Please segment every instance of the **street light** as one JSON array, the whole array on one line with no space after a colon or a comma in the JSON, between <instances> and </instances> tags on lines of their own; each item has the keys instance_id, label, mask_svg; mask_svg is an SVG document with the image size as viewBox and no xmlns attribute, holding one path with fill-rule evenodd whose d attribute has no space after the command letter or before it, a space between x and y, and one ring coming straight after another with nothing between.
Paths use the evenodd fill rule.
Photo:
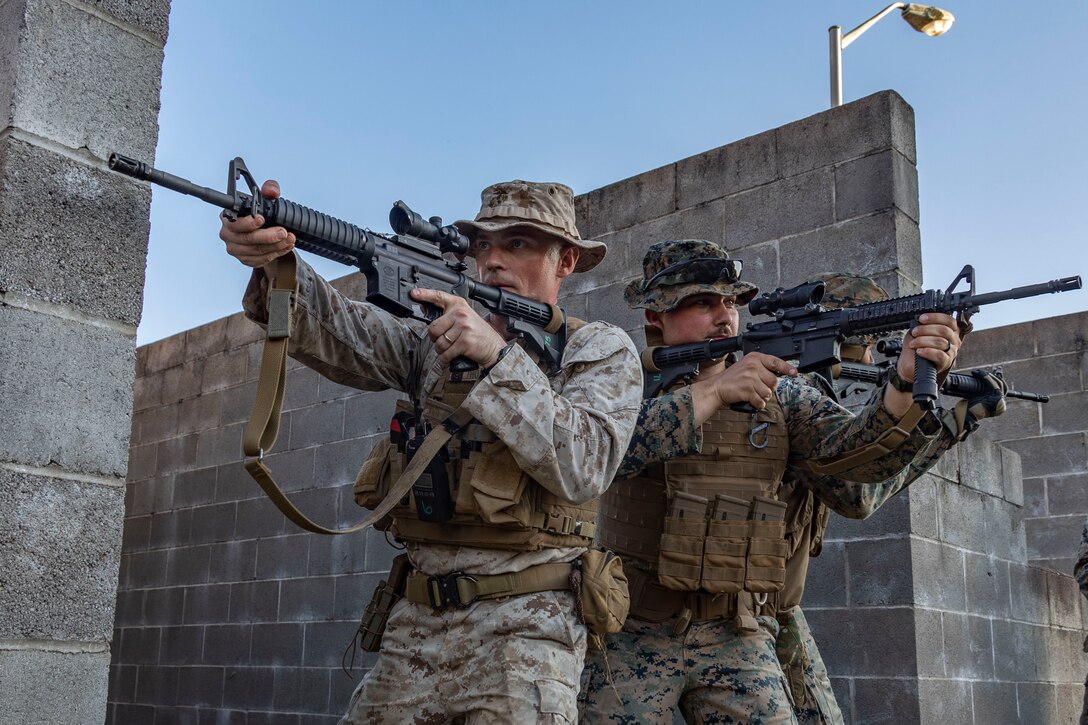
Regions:
<instances>
[{"instance_id":1,"label":"street light","mask_svg":"<svg viewBox=\"0 0 1088 725\"><path fill-rule=\"evenodd\" d=\"M841 26L836 25L829 28L830 58L831 107L842 106L842 51L862 34L894 9L902 9L902 18L916 30L930 36L937 36L946 32L954 22L954 16L949 12L936 7L911 3L895 2L845 35L842 34Z\"/></svg>"}]
</instances>

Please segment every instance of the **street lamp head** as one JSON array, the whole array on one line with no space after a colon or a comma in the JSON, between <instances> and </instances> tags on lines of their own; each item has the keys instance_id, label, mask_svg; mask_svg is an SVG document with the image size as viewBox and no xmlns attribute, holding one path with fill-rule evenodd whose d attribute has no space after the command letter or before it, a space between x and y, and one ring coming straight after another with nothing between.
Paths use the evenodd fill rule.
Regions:
<instances>
[{"instance_id":1,"label":"street lamp head","mask_svg":"<svg viewBox=\"0 0 1088 725\"><path fill-rule=\"evenodd\" d=\"M842 51L876 23L896 9L900 9L903 19L916 30L930 36L939 36L946 32L954 22L954 16L949 12L936 7L904 2L893 2L878 13L848 33L842 34L841 26L833 25L829 29L831 73L831 107L842 105L841 59Z\"/></svg>"},{"instance_id":2,"label":"street lamp head","mask_svg":"<svg viewBox=\"0 0 1088 725\"><path fill-rule=\"evenodd\" d=\"M927 6L913 3L909 3L902 10L902 18L916 30L930 36L938 36L944 34L952 25L955 18L951 12L932 6Z\"/></svg>"}]
</instances>

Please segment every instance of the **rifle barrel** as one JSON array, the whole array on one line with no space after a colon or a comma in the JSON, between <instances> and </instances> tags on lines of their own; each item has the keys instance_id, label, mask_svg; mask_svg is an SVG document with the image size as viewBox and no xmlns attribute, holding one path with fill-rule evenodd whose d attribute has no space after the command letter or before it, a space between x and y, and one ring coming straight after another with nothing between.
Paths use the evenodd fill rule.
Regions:
<instances>
[{"instance_id":1,"label":"rifle barrel","mask_svg":"<svg viewBox=\"0 0 1088 725\"><path fill-rule=\"evenodd\" d=\"M979 306L1012 299L1019 299L1053 293L1057 293L1081 289L1082 285L1081 277L1077 275L1058 279L1042 283L1022 286L999 292L987 293L975 295L970 298L973 305Z\"/></svg>"},{"instance_id":2,"label":"rifle barrel","mask_svg":"<svg viewBox=\"0 0 1088 725\"><path fill-rule=\"evenodd\" d=\"M137 179L147 181L183 194L193 196L213 205L225 209L232 209L236 200L229 195L210 188L197 185L186 179L154 168L148 164L117 153L111 153L108 160L108 166L112 170Z\"/></svg>"}]
</instances>

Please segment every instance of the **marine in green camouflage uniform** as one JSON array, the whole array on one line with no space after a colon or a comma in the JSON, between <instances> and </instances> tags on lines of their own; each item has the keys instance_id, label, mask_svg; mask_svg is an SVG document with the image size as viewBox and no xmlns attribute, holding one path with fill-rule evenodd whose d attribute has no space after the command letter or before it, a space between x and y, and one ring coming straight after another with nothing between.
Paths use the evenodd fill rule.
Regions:
<instances>
[{"instance_id":1,"label":"marine in green camouflage uniform","mask_svg":"<svg viewBox=\"0 0 1088 725\"><path fill-rule=\"evenodd\" d=\"M844 721L834 693L828 672L801 606L810 557L819 556L832 509L813 492L820 487L809 482L810 474L789 470L784 477L780 497L790 502L792 510L786 517L793 524L787 534L789 549L785 587L779 595L779 607L776 617L780 628L776 641L776 650L785 673L797 718L801 725L841 725ZM820 304L830 309L889 299L887 292L868 277L836 272L817 275L805 282L821 282L826 286ZM851 381L829 380L823 374L809 373L804 376L809 384L835 399L847 409L857 412L866 404L874 389L872 385ZM878 487L865 486L859 491L864 507L838 510L841 515L853 518L864 518L923 472L911 466L909 479L906 473ZM873 336L847 338L839 348L842 360L869 364L873 362L872 352Z\"/></svg>"},{"instance_id":2,"label":"marine in green camouflage uniform","mask_svg":"<svg viewBox=\"0 0 1088 725\"><path fill-rule=\"evenodd\" d=\"M889 299L887 292L870 278L842 272L816 274L805 283L822 282L825 286L820 306L831 309ZM834 393L840 405L856 413L866 404L875 386L872 384L838 378L836 371L831 370ZM879 336L875 335L848 337L840 346L841 361L874 364L873 347Z\"/></svg>"},{"instance_id":3,"label":"marine in green camouflage uniform","mask_svg":"<svg viewBox=\"0 0 1088 725\"><path fill-rule=\"evenodd\" d=\"M718 442L716 455L704 449L703 421L712 420L727 403L746 402L774 420L784 436L784 470L796 470L807 459L827 459L870 443L895 424L910 405L910 394L882 388L855 417L802 378L786 362L754 352L728 367L705 363L697 381L643 402L637 428L616 481L603 498L598 540L622 553L631 586L632 612L622 633L607 637L607 653L591 652L583 680L584 722L670 723L677 707L687 722L724 723L791 723L796 721L786 679L775 649L779 625L774 615L779 594L721 594L675 591L664 585L657 557L639 557L633 531L660 521L680 497L673 490L645 488L645 477L691 459L688 469L730 473L730 457L749 454ZM647 343L671 345L736 334L737 317L725 310L750 299L756 288L743 282L705 277L714 264L700 260L726 259L724 251L708 241L688 240L655 244L644 257L644 278L627 287L627 303L648 309ZM891 452L835 477L808 475L803 486L788 491L786 530L803 529L804 509L796 503L811 492L832 509L857 516L864 515L934 463L942 449L943 422L928 412L903 444ZM953 319L944 315L926 317L909 344L922 350L941 372L950 366L960 342ZM913 377L913 356L899 364L903 380ZM760 441L754 416L749 440L754 448ZM633 489L622 477L639 474L639 486ZM782 500L775 481L767 481L771 489ZM686 271L702 276L696 282Z\"/></svg>"},{"instance_id":4,"label":"marine in green camouflage uniform","mask_svg":"<svg viewBox=\"0 0 1088 725\"><path fill-rule=\"evenodd\" d=\"M1088 518L1086 520L1082 533L1082 539L1074 569L1074 575L1082 595L1088 598ZM1080 725L1088 725L1088 678L1086 678L1085 686L1086 690L1080 720ZM1086 637L1083 646L1083 651L1088 652L1088 637Z\"/></svg>"},{"instance_id":5,"label":"marine in green camouflage uniform","mask_svg":"<svg viewBox=\"0 0 1088 725\"><path fill-rule=\"evenodd\" d=\"M452 456L456 525L423 521L414 508L399 506L391 515L393 534L404 540L413 570L404 596L391 609L377 662L355 691L343 723L537 722L562 724L575 722L577 692L587 638L569 585L572 566L591 542L592 511L585 522L547 512L589 511L617 471L633 429L641 398L641 373L632 341L617 327L598 321L571 328L558 371L548 375L530 350L508 336L504 319L482 319L463 299L434 290L413 290L414 301L433 303L445 312L430 324L394 316L368 303L350 300L299 261L297 302L289 353L335 382L364 390L396 389L407 393L423 416L449 402L452 388L473 420ZM471 240L481 282L555 305L562 278L594 267L604 255L604 244L578 238L569 187L518 181L488 187L477 219L456 224ZM229 253L256 269L243 302L248 316L263 325L267 320L268 261L291 251L294 239L281 228L260 229L261 220L248 217L225 223L221 233ZM434 580L453 585L461 600L450 604L445 592L437 609L418 596ZM484 468L494 483L487 521L473 497ZM450 372L447 363L461 355L476 361L481 371L463 380ZM266 181L265 196L278 197L279 188ZM541 571L549 572L553 584L538 586ZM469 596L486 582L491 591ZM507 515L503 527L493 521Z\"/></svg>"}]
</instances>

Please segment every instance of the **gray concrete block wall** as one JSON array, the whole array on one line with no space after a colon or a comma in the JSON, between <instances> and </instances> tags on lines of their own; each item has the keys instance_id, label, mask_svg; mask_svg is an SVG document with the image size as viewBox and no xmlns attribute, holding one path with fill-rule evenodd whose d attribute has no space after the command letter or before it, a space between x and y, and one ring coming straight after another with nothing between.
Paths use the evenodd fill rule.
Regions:
<instances>
[{"instance_id":1,"label":"gray concrete block wall","mask_svg":"<svg viewBox=\"0 0 1088 725\"><path fill-rule=\"evenodd\" d=\"M956 367L1001 366L1007 380L1016 388L1051 395L1047 404L1010 399L1007 413L979 432L1020 455L1023 467L1024 523L1029 562L1063 573L1071 573L1083 526L1088 515L1088 395L1088 311L972 333Z\"/></svg>"},{"instance_id":2,"label":"gray concrete block wall","mask_svg":"<svg viewBox=\"0 0 1088 725\"><path fill-rule=\"evenodd\" d=\"M238 314L140 349L137 362L139 377L134 404L125 543L117 605L115 641L119 644L111 666L109 723L196 721L335 723L372 656L357 655L354 682L341 671L341 658L374 586L387 573L393 551L379 532L343 537L315 537L288 523L241 466L241 432L248 418L260 362L261 329ZM344 526L363 515L350 496L355 475L376 437L386 430L393 394L365 395L328 381L292 361L278 445L266 459L278 481L305 513L322 524ZM360 279L348 276L335 284L360 294Z\"/></svg>"},{"instance_id":3,"label":"gray concrete block wall","mask_svg":"<svg viewBox=\"0 0 1088 725\"><path fill-rule=\"evenodd\" d=\"M117 578L122 549L145 535L138 522L122 539L135 369L135 329L139 319L148 233L149 189L107 172L105 158L118 147L150 157L156 144L159 85L169 3L157 0L133 8L127 3L85 3L56 0L11 0L0 4L0 242L0 417L6 422L0 437L0 696L0 723L102 723L107 711L108 670L113 640ZM110 229L109 248L103 251L102 229ZM119 120L117 107L129 109Z\"/></svg>"},{"instance_id":4,"label":"gray concrete block wall","mask_svg":"<svg viewBox=\"0 0 1088 725\"><path fill-rule=\"evenodd\" d=\"M651 244L666 239L705 238L719 243L745 262L745 277L765 289L796 284L808 276L837 267L875 276L893 295L918 291L921 274L913 111L895 92L885 92L597 189L578 198L579 229L584 236L609 243L608 257L600 267L567 285L568 305L585 303L589 316L614 320L641 342L642 312L628 310L622 299L623 286L640 272L642 256Z\"/></svg>"},{"instance_id":5,"label":"gray concrete block wall","mask_svg":"<svg viewBox=\"0 0 1088 725\"><path fill-rule=\"evenodd\" d=\"M175 719L277 722L333 722L347 702L351 684L339 671L340 654L376 581L385 573L392 553L380 534L333 539L300 533L267 502L239 466L238 439L254 392L258 329L236 315L139 350L123 559L110 685L112 723ZM849 722L936 722L970 716L977 722L1012 721L1015 712L1054 713L1072 697L1069 672L1077 668L1068 640L1075 628L1050 605L1052 592L1068 600L1067 581L1024 564L1025 547L1018 507L1032 499L1019 484L1019 457L982 444L957 452L868 521L834 523L823 556L815 561L807 602ZM913 111L889 91L584 194L576 199L582 234L610 243L608 258L592 273L569 280L561 304L573 315L615 321L641 342L642 317L622 304L622 286L638 274L644 249L663 238L703 237L722 242L746 263L747 275L765 288L795 283L809 274L841 266L874 275L894 293L917 291L921 274ZM354 518L349 484L369 444L386 424L392 397L358 394L292 364L281 440L270 463L303 508L324 522ZM1025 653L1067 647L1040 670ZM358 277L338 282L361 297Z\"/></svg>"},{"instance_id":6,"label":"gray concrete block wall","mask_svg":"<svg viewBox=\"0 0 1088 725\"><path fill-rule=\"evenodd\" d=\"M918 714L895 721L924 723L1073 722L1080 710L1080 701L1070 694L1080 686L1088 661L1081 650L1085 606L1071 577L1028 564L1020 489L1021 473L1018 456L976 435L948 453L936 467L885 507L909 507L909 517L882 510L864 522L833 519L824 553L813 563L804 604L844 708L856 723L880 721L883 710ZM915 681L917 686L886 689L877 709L860 695L880 675ZM883 672L869 661L872 651L881 653ZM879 531L884 521L884 538L866 539ZM859 633L859 621L868 625Z\"/></svg>"}]
</instances>

